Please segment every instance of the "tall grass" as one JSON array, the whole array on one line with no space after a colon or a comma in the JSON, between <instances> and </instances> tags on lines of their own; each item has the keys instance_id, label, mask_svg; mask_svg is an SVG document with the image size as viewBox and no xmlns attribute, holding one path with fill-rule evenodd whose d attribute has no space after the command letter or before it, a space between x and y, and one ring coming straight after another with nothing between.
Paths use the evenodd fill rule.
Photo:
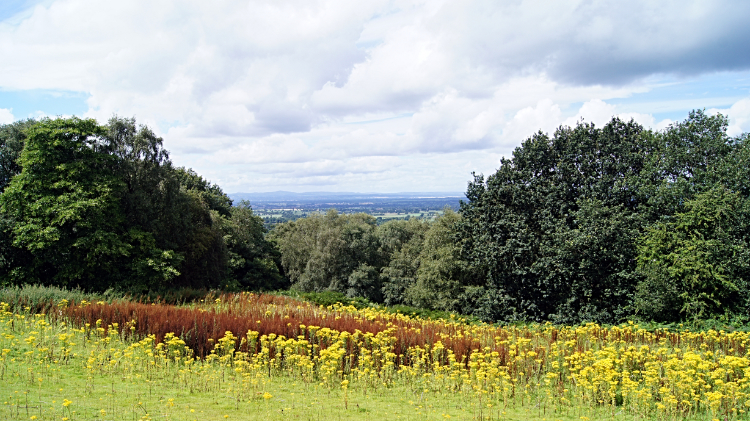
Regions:
<instances>
[{"instance_id":1,"label":"tall grass","mask_svg":"<svg viewBox=\"0 0 750 421\"><path fill-rule=\"evenodd\" d=\"M103 293L89 293L77 288L64 288L52 286L30 285L24 285L22 286L10 286L0 289L0 301L9 304L11 309L25 310L34 313L46 313L52 308L56 306L62 300L78 303L86 301L88 302L103 301L109 302L124 297L110 290Z\"/></svg>"},{"instance_id":2,"label":"tall grass","mask_svg":"<svg viewBox=\"0 0 750 421\"><path fill-rule=\"evenodd\" d=\"M503 411L507 408L525 408L544 418L551 413L577 418L603 412L648 419L749 419L750 399L750 335L741 332L644 329L632 322L610 328L592 323L579 326L532 325L498 326L465 323L454 316L449 321L414 318L368 307L362 309L338 304L323 307L284 296L242 293L215 295L181 306L120 300L76 303L64 298L45 315L2 311L0 325L6 329L0 368L8 370L36 355L42 372L53 364L71 364L114 379L124 375L136 381L152 381L153 363L172 371L163 378L173 383L182 379L187 387L220 393L225 378L234 378L231 388L240 401L262 400L257 381L277 375L305 383L305 387L342 391L345 410L348 406L348 390L368 395L399 387L418 397L431 394L438 398L459 395L479 409L478 419L484 419L482 411ZM19 369L12 374L32 384L46 380ZM8 395L15 403L16 414L28 404ZM95 348L82 353L74 347L84 345ZM119 341L125 346L120 352L110 346ZM131 371L139 365L144 373Z\"/></svg>"},{"instance_id":3,"label":"tall grass","mask_svg":"<svg viewBox=\"0 0 750 421\"><path fill-rule=\"evenodd\" d=\"M128 293L111 289L101 293L87 292L78 288L69 288L53 286L45 286L34 284L27 284L22 286L9 286L0 289L0 301L9 304L11 309L25 310L34 313L46 313L63 299L70 303L95 302L103 302L110 303L118 301L178 305L184 305L207 298L218 296L220 292L201 289L184 288L176 290L160 292L151 292L133 295Z\"/></svg>"},{"instance_id":4,"label":"tall grass","mask_svg":"<svg viewBox=\"0 0 750 421\"><path fill-rule=\"evenodd\" d=\"M557 342L561 327L536 325L498 327L487 325L470 325L459 319L452 321L415 318L368 308L362 311L340 305L324 307L280 295L242 293L211 296L203 301L180 307L162 304L118 301L61 307L54 311L67 318L76 326L113 325L133 327L123 335L135 335L136 339L153 334L159 343L167 333L173 333L182 338L198 357L204 358L228 330L236 336L238 348L241 338L251 330L263 335L282 335L287 338L303 338L314 343L315 333L301 326L321 326L340 332L377 334L389 330L389 335L394 338L393 351L399 358L400 364L411 364L409 348L431 346L439 341L444 348L451 351L457 361L468 362L473 352L484 350L497 353L499 359L504 363L508 357L511 342L519 338L533 339L531 350L538 354L540 361L545 362L550 344ZM579 352L601 349L607 342L623 340L636 343L647 339L630 337L620 331L603 328L588 328L585 335L577 340ZM647 343L663 342L676 346L686 339L678 332L658 329L649 333ZM346 354L357 356L360 351L353 343L347 343ZM241 351L255 353L258 349L247 349L247 341ZM323 350L329 345L324 342L319 344ZM741 344L732 344L737 349L745 347Z\"/></svg>"}]
</instances>

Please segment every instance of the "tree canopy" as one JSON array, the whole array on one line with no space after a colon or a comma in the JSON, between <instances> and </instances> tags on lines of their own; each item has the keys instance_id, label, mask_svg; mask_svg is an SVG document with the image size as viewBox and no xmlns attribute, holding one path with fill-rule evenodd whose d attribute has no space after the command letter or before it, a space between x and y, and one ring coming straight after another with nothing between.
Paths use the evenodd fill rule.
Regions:
<instances>
[{"instance_id":1,"label":"tree canopy","mask_svg":"<svg viewBox=\"0 0 750 421\"><path fill-rule=\"evenodd\" d=\"M249 206L232 207L232 202L219 187L208 182L191 170L173 167L159 137L145 126L136 126L135 120L114 117L103 127L93 120L74 118L22 122L4 126L0 129L3 187L0 196L0 210L3 250L0 254L0 280L9 284L28 283L80 287L92 290L119 289L137 293L183 287L198 288L237 287L277 288L284 285L273 246L265 240L263 224Z\"/></svg>"},{"instance_id":2,"label":"tree canopy","mask_svg":"<svg viewBox=\"0 0 750 421\"><path fill-rule=\"evenodd\" d=\"M746 290L747 276L743 265L730 264L731 259L746 255L747 243L747 221L747 193L735 189L746 184L734 162L746 158L747 138L730 139L726 134L727 118L694 110L684 122L676 123L661 132L647 131L633 121L625 122L615 118L602 128L581 121L575 128L561 127L551 136L538 132L515 150L512 159L504 159L498 171L486 179L479 175L470 183L457 234L464 257L483 278L476 312L489 319L573 322L585 320L616 322L635 312L648 313L654 317L665 317L647 299L634 300L637 290L664 304L680 297L682 316L699 307L702 315L716 315L727 308L730 291Z\"/></svg>"}]
</instances>

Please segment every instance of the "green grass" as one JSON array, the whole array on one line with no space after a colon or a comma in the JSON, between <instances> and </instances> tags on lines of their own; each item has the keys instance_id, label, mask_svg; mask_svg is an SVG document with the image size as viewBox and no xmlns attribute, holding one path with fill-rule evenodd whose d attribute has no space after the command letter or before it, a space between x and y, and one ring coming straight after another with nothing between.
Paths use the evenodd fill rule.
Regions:
<instances>
[{"instance_id":1,"label":"green grass","mask_svg":"<svg viewBox=\"0 0 750 421\"><path fill-rule=\"evenodd\" d=\"M20 286L9 286L0 289L0 301L9 304L12 309L24 310L27 306L29 311L36 313L47 312L50 305L54 305L64 299L71 301L80 302L84 300L89 302L102 301L109 302L116 299L122 299L124 295L109 291L102 293L89 293L77 288L64 288L52 286L32 285L26 285Z\"/></svg>"},{"instance_id":2,"label":"green grass","mask_svg":"<svg viewBox=\"0 0 750 421\"><path fill-rule=\"evenodd\" d=\"M325 386L316 380L280 371L252 370L240 374L232 363L222 364L219 360L184 362L187 354L174 361L146 340L136 346L112 329L107 333L95 326L79 331L65 322L25 312L21 314L4 313L0 319L0 419L5 420L257 420L442 420L446 419L467 420L490 419L519 420L580 420L581 415L596 419L626 420L633 417L606 411L580 413L575 408L556 415L552 409L537 405L531 398L517 407L504 407L497 400L491 408L470 390L461 392L426 389L421 380L407 382L408 375L388 386L368 387L362 382L352 381L350 389ZM171 345L166 340L168 349L180 349L179 344Z\"/></svg>"},{"instance_id":3,"label":"green grass","mask_svg":"<svg viewBox=\"0 0 750 421\"><path fill-rule=\"evenodd\" d=\"M294 352L287 354L287 366L276 365L269 359L257 366L259 351L253 359L239 354L221 361L222 349L217 341L217 357L194 361L179 339L157 346L146 338L134 343L113 328L108 332L90 319L92 326L77 330L67 320L55 317L62 314L63 299L94 301L95 295L52 288L26 287L0 290L0 300L15 299L14 312L0 311L0 420L221 420L226 419L249 420L429 420L448 419L471 420L487 419L518 420L599 420L663 419L652 416L636 417L633 411L626 415L622 402L610 405L584 401L562 404L544 395L548 389L535 387L541 378L528 378L525 388L517 382L512 397L499 390L489 403L471 382L445 382L436 377L438 372L416 371L392 374L385 381L381 370L374 376L354 370L324 375L322 352L316 374L303 374L304 366L294 364ZM286 292L325 306L344 300L342 294L331 292L305 294ZM32 308L17 303L43 303L48 316L34 314ZM373 305L361 299L353 301L356 306L369 309ZM729 320L709 322L709 328L727 326ZM391 312L408 313L418 309L394 307ZM690 419L707 419L708 413L699 411ZM340 385L343 378L350 382L346 391ZM275 349L286 346L280 337ZM482 329L487 326L473 325L471 329ZM426 315L433 318L442 318L440 314ZM731 419L748 419L743 415ZM276 303L269 306L276 312Z\"/></svg>"},{"instance_id":4,"label":"green grass","mask_svg":"<svg viewBox=\"0 0 750 421\"><path fill-rule=\"evenodd\" d=\"M66 417L70 420L265 420L414 420L480 420L478 403L459 394L425 393L405 385L389 388L380 388L374 393L366 393L360 390L346 391L334 390L283 376L273 376L262 379L250 399L240 398L232 391L230 381L211 391L191 390L168 372L154 372L151 381L114 375L90 376L82 372L75 360L63 365L52 365L20 363L8 368L0 385L0 420L29 420L33 415L38 420L61 420ZM482 419L525 420L580 420L581 414L574 411L564 414L556 414L533 405L523 408L482 407ZM591 420L604 418L616 420L624 420L633 418L602 411L586 414ZM67 408L63 406L65 398L72 402ZM265 399L264 393L269 393L272 397Z\"/></svg>"},{"instance_id":5,"label":"green grass","mask_svg":"<svg viewBox=\"0 0 750 421\"><path fill-rule=\"evenodd\" d=\"M87 292L77 288L69 288L26 284L22 286L11 286L0 288L0 301L9 304L11 309L17 309L21 311L29 311L33 313L47 313L49 309L64 299L70 302L79 303L83 301L91 302L133 301L149 303L158 303L178 305L186 304L219 295L221 291L210 291L198 289L185 288L173 290L157 291L150 291L146 293L136 294L112 290L99 293Z\"/></svg>"}]
</instances>

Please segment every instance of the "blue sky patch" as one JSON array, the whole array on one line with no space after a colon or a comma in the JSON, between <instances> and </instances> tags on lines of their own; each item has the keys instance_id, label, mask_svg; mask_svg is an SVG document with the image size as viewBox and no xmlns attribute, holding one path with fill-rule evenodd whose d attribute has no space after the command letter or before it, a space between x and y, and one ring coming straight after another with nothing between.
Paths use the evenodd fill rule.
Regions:
<instances>
[{"instance_id":1,"label":"blue sky patch","mask_svg":"<svg viewBox=\"0 0 750 421\"><path fill-rule=\"evenodd\" d=\"M12 109L12 113L15 119L18 120L29 118L36 118L42 115L52 116L63 115L73 115L80 116L84 114L89 108L86 102L90 95L83 92L40 90L6 91L0 90L0 108Z\"/></svg>"},{"instance_id":2,"label":"blue sky patch","mask_svg":"<svg viewBox=\"0 0 750 421\"><path fill-rule=\"evenodd\" d=\"M35 5L42 2L41 0L2 0L0 3L0 22L7 20L13 17L22 12L31 8Z\"/></svg>"},{"instance_id":3,"label":"blue sky patch","mask_svg":"<svg viewBox=\"0 0 750 421\"><path fill-rule=\"evenodd\" d=\"M653 77L652 89L647 92L634 94L627 98L609 99L605 102L618 106L621 111L653 114L656 121L667 119L678 121L684 120L690 111L695 109L728 108L736 102L750 94L750 71L743 72L727 72L713 73L687 78L666 77L657 79Z\"/></svg>"}]
</instances>

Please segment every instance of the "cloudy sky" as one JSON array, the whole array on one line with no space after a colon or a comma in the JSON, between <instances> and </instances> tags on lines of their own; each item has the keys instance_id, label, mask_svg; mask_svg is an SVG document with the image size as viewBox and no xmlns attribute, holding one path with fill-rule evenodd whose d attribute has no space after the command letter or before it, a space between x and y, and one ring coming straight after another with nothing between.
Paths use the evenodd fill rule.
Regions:
<instances>
[{"instance_id":1,"label":"cloudy sky","mask_svg":"<svg viewBox=\"0 0 750 421\"><path fill-rule=\"evenodd\" d=\"M294 191L358 191L363 192L464 191L473 171L490 175L501 160L536 130L548 131L583 119L601 125L615 114L658 130L687 116L690 109L703 108L730 116L732 136L750 130L750 2L726 1L439 1L338 1L2 0L0 7L0 123L39 116L74 115L106 120L113 115L132 116L162 135L176 165L191 167L229 192Z\"/></svg>"}]
</instances>

